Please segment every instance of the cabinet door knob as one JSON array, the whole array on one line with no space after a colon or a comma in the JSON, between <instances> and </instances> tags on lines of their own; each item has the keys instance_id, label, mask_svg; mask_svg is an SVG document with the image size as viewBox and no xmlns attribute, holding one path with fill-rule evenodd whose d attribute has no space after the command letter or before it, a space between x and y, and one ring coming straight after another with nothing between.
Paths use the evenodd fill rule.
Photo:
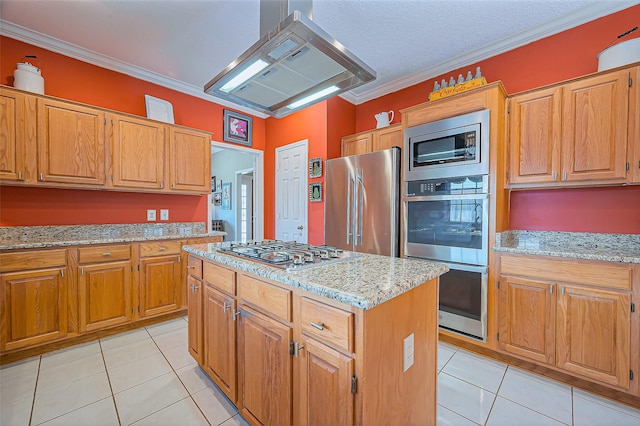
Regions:
<instances>
[{"instance_id":1,"label":"cabinet door knob","mask_svg":"<svg viewBox=\"0 0 640 426\"><path fill-rule=\"evenodd\" d=\"M315 328L319 330L323 330L324 328L324 323L322 322L319 323L311 322L310 325Z\"/></svg>"}]
</instances>

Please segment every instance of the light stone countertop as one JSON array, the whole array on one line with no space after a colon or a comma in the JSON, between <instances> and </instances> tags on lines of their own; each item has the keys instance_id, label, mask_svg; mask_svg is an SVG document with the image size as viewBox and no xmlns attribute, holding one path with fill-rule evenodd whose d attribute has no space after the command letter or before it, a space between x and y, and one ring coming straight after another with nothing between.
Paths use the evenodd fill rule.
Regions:
<instances>
[{"instance_id":1,"label":"light stone countertop","mask_svg":"<svg viewBox=\"0 0 640 426\"><path fill-rule=\"evenodd\" d=\"M206 237L217 236L225 236L227 232L215 231L207 233L204 222L180 222L176 223L154 223L132 224L50 226L32 226L0 227L0 250L25 249L55 247L61 247L73 245L83 245L132 242Z\"/></svg>"},{"instance_id":2,"label":"light stone countertop","mask_svg":"<svg viewBox=\"0 0 640 426\"><path fill-rule=\"evenodd\" d=\"M290 272L261 263L222 253L216 249L221 244L200 244L182 247L185 251L271 280L320 295L353 306L365 309L369 309L443 274L449 270L447 265L426 260L399 258L366 254L354 259Z\"/></svg>"},{"instance_id":3,"label":"light stone countertop","mask_svg":"<svg viewBox=\"0 0 640 426\"><path fill-rule=\"evenodd\" d=\"M640 264L640 234L614 234L535 231L513 230L496 234L496 244L493 251L519 254L553 256L592 260Z\"/></svg>"}]
</instances>

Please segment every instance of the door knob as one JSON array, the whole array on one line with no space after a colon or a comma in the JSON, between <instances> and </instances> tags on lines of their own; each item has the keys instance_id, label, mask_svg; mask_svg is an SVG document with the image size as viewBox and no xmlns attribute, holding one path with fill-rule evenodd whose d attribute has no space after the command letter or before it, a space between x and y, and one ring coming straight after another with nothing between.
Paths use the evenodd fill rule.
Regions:
<instances>
[{"instance_id":1,"label":"door knob","mask_svg":"<svg viewBox=\"0 0 640 426\"><path fill-rule=\"evenodd\" d=\"M304 228L302 227L304 226L301 225L297 226L298 231L299 230L302 230Z\"/></svg>"}]
</instances>

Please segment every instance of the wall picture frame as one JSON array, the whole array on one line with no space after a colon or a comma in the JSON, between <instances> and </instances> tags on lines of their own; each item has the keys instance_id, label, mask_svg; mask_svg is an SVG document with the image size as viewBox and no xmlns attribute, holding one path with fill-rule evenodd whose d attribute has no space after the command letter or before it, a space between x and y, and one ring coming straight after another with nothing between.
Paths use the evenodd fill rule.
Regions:
<instances>
[{"instance_id":1,"label":"wall picture frame","mask_svg":"<svg viewBox=\"0 0 640 426\"><path fill-rule=\"evenodd\" d=\"M309 161L309 177L312 178L318 178L322 176L322 158L320 157L314 157L316 158L311 158Z\"/></svg>"},{"instance_id":2,"label":"wall picture frame","mask_svg":"<svg viewBox=\"0 0 640 426\"><path fill-rule=\"evenodd\" d=\"M211 192L216 192L216 176L212 176L211 181Z\"/></svg>"},{"instance_id":3,"label":"wall picture frame","mask_svg":"<svg viewBox=\"0 0 640 426\"><path fill-rule=\"evenodd\" d=\"M225 109L224 111L223 124L224 131L223 132L223 141L231 142L247 146L252 146L252 117Z\"/></svg>"},{"instance_id":4,"label":"wall picture frame","mask_svg":"<svg viewBox=\"0 0 640 426\"><path fill-rule=\"evenodd\" d=\"M221 206L223 210L231 210L231 184L232 183L228 182L222 184L222 204Z\"/></svg>"},{"instance_id":5,"label":"wall picture frame","mask_svg":"<svg viewBox=\"0 0 640 426\"><path fill-rule=\"evenodd\" d=\"M322 200L322 184L323 183L320 182L316 183L311 183L309 186L309 201L312 202L321 202Z\"/></svg>"},{"instance_id":6,"label":"wall picture frame","mask_svg":"<svg viewBox=\"0 0 640 426\"><path fill-rule=\"evenodd\" d=\"M214 192L213 195L213 202L214 206L221 206L222 204L222 193L220 192Z\"/></svg>"}]
</instances>

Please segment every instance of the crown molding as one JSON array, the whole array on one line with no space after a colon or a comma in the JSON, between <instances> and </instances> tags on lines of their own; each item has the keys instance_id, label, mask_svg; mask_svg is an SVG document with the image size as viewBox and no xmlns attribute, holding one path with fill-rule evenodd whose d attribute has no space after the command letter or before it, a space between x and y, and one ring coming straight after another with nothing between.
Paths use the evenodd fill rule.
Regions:
<instances>
[{"instance_id":1,"label":"crown molding","mask_svg":"<svg viewBox=\"0 0 640 426\"><path fill-rule=\"evenodd\" d=\"M339 96L353 104L357 105L414 85L459 68L470 65L558 33L638 4L637 0L625 0L623 1L602 1L581 9L569 15L552 20L533 29L518 33L500 41L476 50L471 54L464 54L437 65L360 93L347 92Z\"/></svg>"},{"instance_id":2,"label":"crown molding","mask_svg":"<svg viewBox=\"0 0 640 426\"><path fill-rule=\"evenodd\" d=\"M75 45L4 20L0 19L0 35L6 36L27 43L94 65L117 72L167 88L212 102L230 108L262 118L268 118L266 114L219 99L205 93L202 87L191 85L130 64L80 47Z\"/></svg>"}]
</instances>

